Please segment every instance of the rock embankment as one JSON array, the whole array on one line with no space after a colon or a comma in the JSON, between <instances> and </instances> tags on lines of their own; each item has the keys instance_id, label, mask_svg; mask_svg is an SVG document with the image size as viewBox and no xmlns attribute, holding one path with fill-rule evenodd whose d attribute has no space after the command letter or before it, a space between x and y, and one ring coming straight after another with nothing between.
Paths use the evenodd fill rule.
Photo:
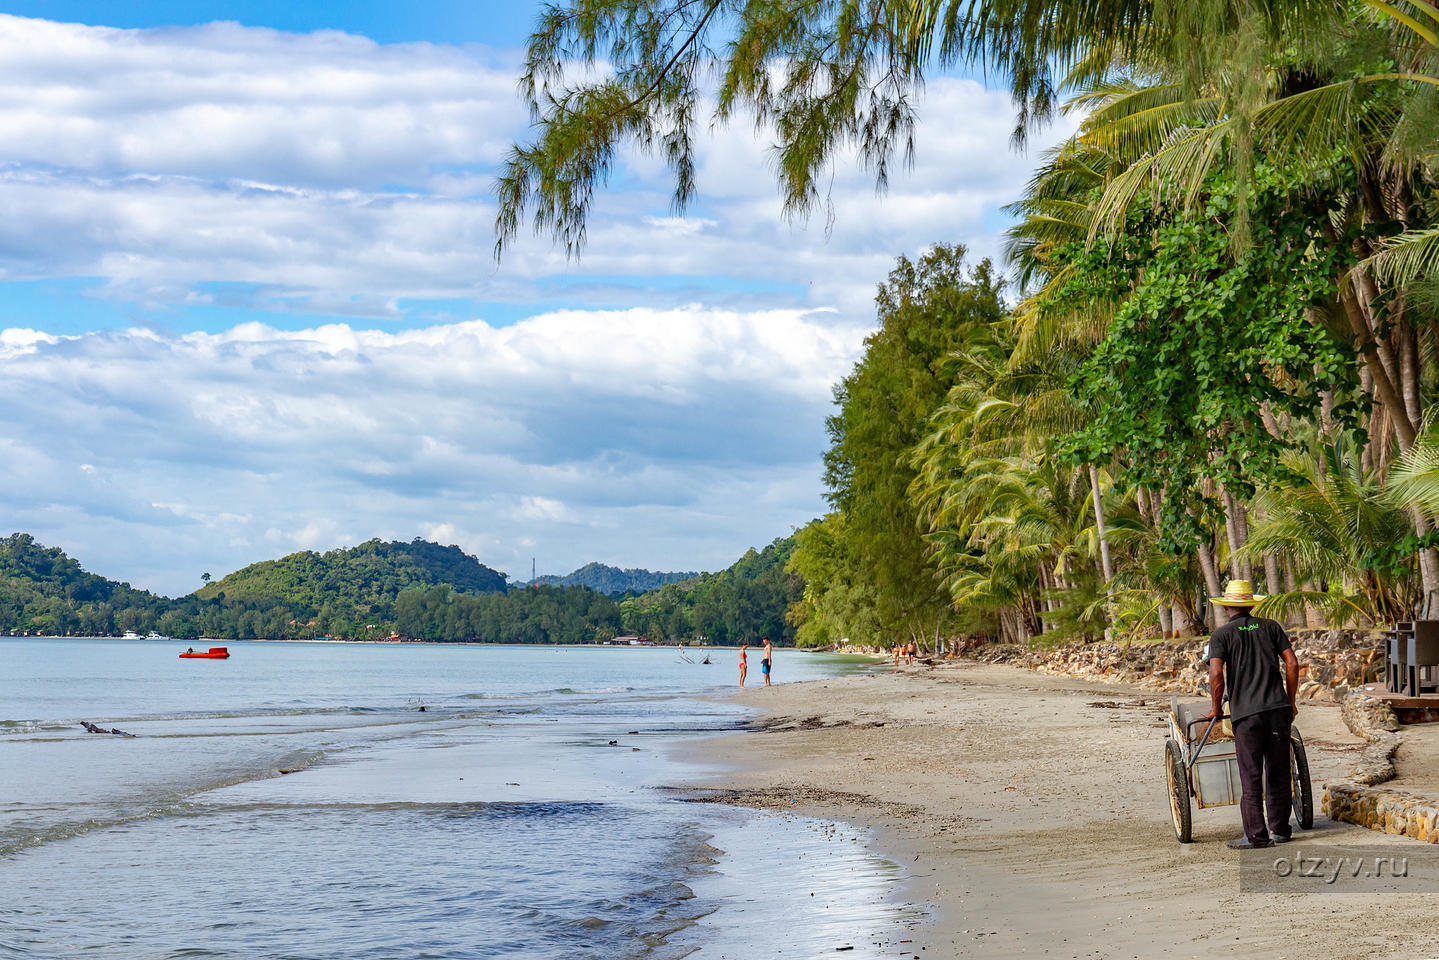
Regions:
<instances>
[{"instance_id":1,"label":"rock embankment","mask_svg":"<svg viewBox=\"0 0 1439 960\"><path fill-rule=\"evenodd\" d=\"M1008 644L990 644L961 650L961 655L986 662L1007 663L1049 674L1131 684L1157 691L1197 696L1207 692L1207 664L1203 658L1204 636L1152 642L1122 642L1076 643L1037 648ZM1380 634L1352 630L1294 631L1292 638L1301 667L1299 699L1341 701L1348 690L1378 679L1384 665Z\"/></svg>"}]
</instances>

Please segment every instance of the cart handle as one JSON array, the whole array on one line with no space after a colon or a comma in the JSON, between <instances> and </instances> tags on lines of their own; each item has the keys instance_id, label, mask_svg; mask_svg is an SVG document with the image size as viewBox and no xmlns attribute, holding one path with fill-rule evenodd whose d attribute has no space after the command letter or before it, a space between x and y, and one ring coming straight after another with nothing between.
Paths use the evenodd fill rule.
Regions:
<instances>
[{"instance_id":1,"label":"cart handle","mask_svg":"<svg viewBox=\"0 0 1439 960\"><path fill-rule=\"evenodd\" d=\"M1191 769L1197 760L1200 752L1207 743L1210 734L1215 723L1221 720L1228 718L1228 714L1221 713L1215 716L1208 718L1205 730L1199 742L1195 747L1191 756L1186 763L1186 768ZM1192 728L1195 724L1206 722L1203 718L1190 721L1186 726L1186 735L1191 734Z\"/></svg>"}]
</instances>

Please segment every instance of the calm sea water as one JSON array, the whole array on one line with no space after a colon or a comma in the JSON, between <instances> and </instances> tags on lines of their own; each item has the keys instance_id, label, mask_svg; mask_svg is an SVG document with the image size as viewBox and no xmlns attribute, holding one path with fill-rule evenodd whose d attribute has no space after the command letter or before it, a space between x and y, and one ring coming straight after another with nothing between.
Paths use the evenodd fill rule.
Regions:
<instances>
[{"instance_id":1,"label":"calm sea water","mask_svg":"<svg viewBox=\"0 0 1439 960\"><path fill-rule=\"evenodd\" d=\"M876 935L909 917L889 896L898 869L868 853L858 835L836 844L811 820L682 802L663 788L704 771L671 759L673 742L730 729L743 720L741 709L699 698L733 683L735 652L717 652L708 666L693 652L653 649L258 643L230 642L230 661L180 661L175 642L0 639L0 943L0 957L31 958L585 958L822 956L878 956ZM779 651L775 676L780 682L838 675L868 666L856 659ZM128 731L133 737L88 735L81 720Z\"/></svg>"}]
</instances>

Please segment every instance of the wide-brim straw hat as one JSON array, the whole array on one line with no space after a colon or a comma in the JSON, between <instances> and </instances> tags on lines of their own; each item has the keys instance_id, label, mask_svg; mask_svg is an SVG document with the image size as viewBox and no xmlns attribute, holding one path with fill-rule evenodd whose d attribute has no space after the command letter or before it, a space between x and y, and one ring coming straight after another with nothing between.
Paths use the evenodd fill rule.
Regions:
<instances>
[{"instance_id":1,"label":"wide-brim straw hat","mask_svg":"<svg viewBox=\"0 0 1439 960\"><path fill-rule=\"evenodd\" d=\"M1210 597L1209 602L1218 605L1228 607L1248 607L1253 606L1265 600L1267 595L1254 595L1251 580L1230 580L1222 597Z\"/></svg>"}]
</instances>

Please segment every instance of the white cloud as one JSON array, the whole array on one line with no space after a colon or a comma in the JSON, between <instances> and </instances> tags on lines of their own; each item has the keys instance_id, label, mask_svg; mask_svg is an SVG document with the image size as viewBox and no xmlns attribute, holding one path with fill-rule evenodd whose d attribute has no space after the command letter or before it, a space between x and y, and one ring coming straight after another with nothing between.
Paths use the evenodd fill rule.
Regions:
<instances>
[{"instance_id":1,"label":"white cloud","mask_svg":"<svg viewBox=\"0 0 1439 960\"><path fill-rule=\"evenodd\" d=\"M285 550L334 547L374 535L452 539L495 567L518 573L534 550L549 570L564 572L590 559L684 568L722 566L746 545L766 541L821 510L815 478L830 384L851 365L864 330L801 311L636 310L551 313L498 329L474 322L392 333L334 325L288 333L251 323L222 334L163 335L144 330L54 338L0 358L0 401L11 414L0 429L0 450L14 467L0 478L0 495L12 508L12 522L60 541L98 569L170 591L189 589L199 570L229 569ZM135 572L135 556L148 558L153 567Z\"/></svg>"},{"instance_id":2,"label":"white cloud","mask_svg":"<svg viewBox=\"0 0 1439 960\"><path fill-rule=\"evenodd\" d=\"M492 259L491 175L508 141L528 136L527 120L515 91L516 55L428 44L383 45L337 33L297 35L224 23L185 29L123 30L0 16L0 277L100 277L104 295L150 307L201 303L394 319L403 298L519 302L578 296L588 305L677 304L702 296L715 304L835 306L852 316L863 314L894 256L939 241L966 241L981 256L996 251L990 217L1022 184L1029 166L1004 146L1013 120L1007 97L968 80L937 78L923 94L917 167L896 173L884 198L858 163L843 159L828 182L829 215L794 225L782 217L766 145L744 121L699 138L699 197L693 216L671 216L663 168L654 159L625 153L620 188L599 194L584 259L571 263L544 238L523 238L498 269ZM688 278L686 288L655 282L667 277Z\"/></svg>"},{"instance_id":3,"label":"white cloud","mask_svg":"<svg viewBox=\"0 0 1439 960\"><path fill-rule=\"evenodd\" d=\"M916 253L936 241L968 243L976 256L995 253L994 216L1027 179L1029 163L1005 146L1013 117L1006 96L966 80L936 78L922 98L916 169L896 172L884 198L858 165L842 161L827 182L831 215L791 224L782 215L766 146L744 121L699 138L699 198L689 216L673 216L661 164L625 153L613 189L598 193L584 259L571 262L545 238L521 237L498 267L493 260L491 175L508 142L529 132L515 89L517 54L434 44L385 45L334 32L297 35L224 23L185 29L122 30L0 16L0 281L94 278L94 294L130 305L156 327L59 337L40 317L17 317L0 333L1 493L14 525L69 548L98 571L169 591L193 589L202 570L221 571L298 547L326 548L373 536L451 539L498 568L525 575L533 553L545 572L562 572L589 560L672 569L715 568L821 511L819 461L831 384L849 369L872 317L872 293L899 253ZM256 311L275 323L241 323L221 333L187 333L187 311L196 306ZM505 327L481 321L497 304L530 304L537 315ZM356 320L284 332L285 313L322 313ZM449 315L416 327L410 301L440 301Z\"/></svg>"}]
</instances>

